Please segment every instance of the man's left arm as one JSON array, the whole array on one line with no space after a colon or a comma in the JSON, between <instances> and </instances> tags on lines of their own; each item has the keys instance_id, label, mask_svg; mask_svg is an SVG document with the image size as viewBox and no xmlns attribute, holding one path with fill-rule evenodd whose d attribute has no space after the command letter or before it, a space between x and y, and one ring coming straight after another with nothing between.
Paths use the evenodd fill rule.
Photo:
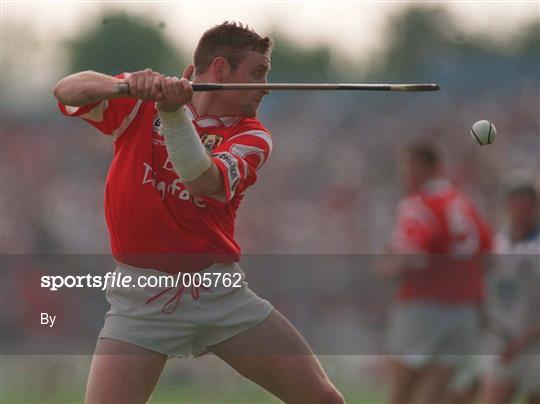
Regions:
<instances>
[{"instance_id":1,"label":"man's left arm","mask_svg":"<svg viewBox=\"0 0 540 404\"><path fill-rule=\"evenodd\" d=\"M192 196L205 198L210 203L214 202L218 204L228 203L236 194L242 192L256 181L257 176L256 172L261 168L268 158L272 147L271 135L262 128L248 128L233 136L213 151L212 156L208 155L191 121L182 108L171 112L160 110L161 126L160 130L164 136L169 157L177 174Z\"/></svg>"},{"instance_id":2,"label":"man's left arm","mask_svg":"<svg viewBox=\"0 0 540 404\"><path fill-rule=\"evenodd\" d=\"M225 199L226 192L222 173L216 164L212 161L210 166L203 174L191 181L185 181L184 184L192 196L203 197L207 196L216 198L217 199Z\"/></svg>"},{"instance_id":3,"label":"man's left arm","mask_svg":"<svg viewBox=\"0 0 540 404\"><path fill-rule=\"evenodd\" d=\"M160 130L164 137L169 157L178 176L192 195L198 197L209 198L209 202L226 203L230 201L237 192L241 192L256 181L256 172L268 158L272 147L270 134L263 130L247 130L232 137L213 151L212 157L208 155L192 123L183 108L175 111L166 111L160 110L161 126Z\"/></svg>"}]
</instances>

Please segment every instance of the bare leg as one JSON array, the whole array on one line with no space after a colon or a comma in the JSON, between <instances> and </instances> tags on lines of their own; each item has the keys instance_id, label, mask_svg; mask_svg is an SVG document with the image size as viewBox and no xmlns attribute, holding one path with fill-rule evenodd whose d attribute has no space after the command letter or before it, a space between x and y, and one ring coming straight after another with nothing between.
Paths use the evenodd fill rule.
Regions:
<instances>
[{"instance_id":1,"label":"bare leg","mask_svg":"<svg viewBox=\"0 0 540 404\"><path fill-rule=\"evenodd\" d=\"M99 339L92 362L87 385L86 404L108 403L145 403L150 397L157 383L168 356L120 341L109 339Z\"/></svg>"},{"instance_id":2,"label":"bare leg","mask_svg":"<svg viewBox=\"0 0 540 404\"><path fill-rule=\"evenodd\" d=\"M329 380L318 360L300 334L281 314L274 310L266 320L252 329L237 335L223 342L210 347L209 350L226 362L242 375L258 384L285 402L326 403L344 403L343 398Z\"/></svg>"},{"instance_id":3,"label":"bare leg","mask_svg":"<svg viewBox=\"0 0 540 404\"><path fill-rule=\"evenodd\" d=\"M421 375L421 371L407 365L398 359L392 359L390 363L391 375L391 381L389 402L392 404L406 404L412 402L413 397L417 384L418 380Z\"/></svg>"},{"instance_id":4,"label":"bare leg","mask_svg":"<svg viewBox=\"0 0 540 404\"><path fill-rule=\"evenodd\" d=\"M418 387L418 402L423 403L441 403L445 399L447 386L454 373L454 368L449 366L434 363L427 366L423 371L423 376Z\"/></svg>"},{"instance_id":5,"label":"bare leg","mask_svg":"<svg viewBox=\"0 0 540 404\"><path fill-rule=\"evenodd\" d=\"M505 404L510 403L517 389L517 385L514 381L510 380L496 380L487 378L484 382L482 388L482 402L486 404Z\"/></svg>"},{"instance_id":6,"label":"bare leg","mask_svg":"<svg viewBox=\"0 0 540 404\"><path fill-rule=\"evenodd\" d=\"M540 404L540 392L535 392L533 393L529 393L526 398L526 400L527 404Z\"/></svg>"},{"instance_id":7,"label":"bare leg","mask_svg":"<svg viewBox=\"0 0 540 404\"><path fill-rule=\"evenodd\" d=\"M445 401L454 404L470 404L474 403L479 393L479 388L480 386L478 382L474 382L471 386L469 386L461 391L457 392L452 392L448 393L447 398Z\"/></svg>"}]
</instances>

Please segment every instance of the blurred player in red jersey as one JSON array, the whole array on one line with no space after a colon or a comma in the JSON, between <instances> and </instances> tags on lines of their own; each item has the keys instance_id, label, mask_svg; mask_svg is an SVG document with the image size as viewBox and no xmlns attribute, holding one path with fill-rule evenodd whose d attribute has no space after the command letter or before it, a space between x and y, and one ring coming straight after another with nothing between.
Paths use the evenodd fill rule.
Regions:
<instances>
[{"instance_id":1,"label":"blurred player in red jersey","mask_svg":"<svg viewBox=\"0 0 540 404\"><path fill-rule=\"evenodd\" d=\"M193 82L265 82L270 69L271 39L235 23L224 23L205 32L194 53L194 65L187 66L182 78L166 77L149 69L114 77L92 72L82 72L66 77L57 84L54 91L64 115L78 116L113 138L115 151L106 184L106 215L111 237L112 251L118 263L117 271L133 277L184 272L241 276L240 289L217 282L208 288L184 287L159 289L135 287L127 289L109 287L106 295L112 307L107 314L92 363L86 394L86 402L146 402L153 391L168 357L198 356L211 351L242 374L286 402L343 402L343 398L331 383L308 345L292 325L268 303L249 289L239 266L240 249L234 238L234 223L237 210L248 187L255 183L258 171L267 160L272 148L271 134L256 118L256 111L266 91L193 92L189 80L194 72ZM123 81L130 85L130 97L116 95L112 88Z\"/></svg>"},{"instance_id":2,"label":"blurred player in red jersey","mask_svg":"<svg viewBox=\"0 0 540 404\"><path fill-rule=\"evenodd\" d=\"M378 263L378 270L386 276L397 279L399 285L395 303L392 309L387 331L387 342L391 358L392 380L390 398L390 403L435 403L443 400L446 387L454 372L474 352L479 325L479 310L483 297L483 256L491 249L491 233L471 202L445 179L441 175L440 159L436 148L428 143L419 142L406 148L401 157L400 167L407 193L398 206L395 224L388 252Z\"/></svg>"}]
</instances>

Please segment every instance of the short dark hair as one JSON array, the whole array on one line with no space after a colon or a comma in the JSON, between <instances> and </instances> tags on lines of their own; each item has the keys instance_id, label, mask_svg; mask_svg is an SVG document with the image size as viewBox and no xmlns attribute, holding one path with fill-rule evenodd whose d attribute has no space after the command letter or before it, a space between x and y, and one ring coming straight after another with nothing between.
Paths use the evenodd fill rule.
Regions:
<instances>
[{"instance_id":1,"label":"short dark hair","mask_svg":"<svg viewBox=\"0 0 540 404\"><path fill-rule=\"evenodd\" d=\"M229 63L233 70L239 65L243 58L243 51L248 50L255 51L261 53L270 53L274 44L270 37L262 37L246 25L239 23L226 21L207 30L200 39L194 54L194 62L197 73L203 73L208 69L215 57L224 57Z\"/></svg>"},{"instance_id":2,"label":"short dark hair","mask_svg":"<svg viewBox=\"0 0 540 404\"><path fill-rule=\"evenodd\" d=\"M405 152L415 160L419 161L427 167L431 169L435 169L439 167L440 163L440 153L435 145L426 141L421 141L412 143L405 147Z\"/></svg>"},{"instance_id":3,"label":"short dark hair","mask_svg":"<svg viewBox=\"0 0 540 404\"><path fill-rule=\"evenodd\" d=\"M534 201L539 201L539 197L538 192L535 187L532 183L523 182L521 183L515 183L507 187L505 194L506 200L512 199L516 197L525 197L529 198Z\"/></svg>"}]
</instances>

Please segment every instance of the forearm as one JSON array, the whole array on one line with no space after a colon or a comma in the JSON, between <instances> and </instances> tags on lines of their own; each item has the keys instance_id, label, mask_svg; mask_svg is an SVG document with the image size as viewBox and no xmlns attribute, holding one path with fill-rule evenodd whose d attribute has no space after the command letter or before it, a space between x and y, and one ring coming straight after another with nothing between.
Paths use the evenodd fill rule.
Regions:
<instances>
[{"instance_id":1,"label":"forearm","mask_svg":"<svg viewBox=\"0 0 540 404\"><path fill-rule=\"evenodd\" d=\"M92 71L85 71L70 75L59 81L53 90L53 94L59 101L65 105L73 106L77 107L82 106L106 99L116 98L121 95L113 93L114 84L124 81L121 79Z\"/></svg>"},{"instance_id":2,"label":"forearm","mask_svg":"<svg viewBox=\"0 0 540 404\"><path fill-rule=\"evenodd\" d=\"M168 153L175 170L192 195L197 196L211 196L222 193L223 187L223 183L219 169L207 154L190 120L185 114L184 109L170 112L159 111L161 122L161 132L165 138Z\"/></svg>"},{"instance_id":3,"label":"forearm","mask_svg":"<svg viewBox=\"0 0 540 404\"><path fill-rule=\"evenodd\" d=\"M225 196L224 184L221 172L215 163L212 161L210 168L206 170L203 174L194 180L184 182L190 193L194 196L214 196L224 198Z\"/></svg>"}]
</instances>

